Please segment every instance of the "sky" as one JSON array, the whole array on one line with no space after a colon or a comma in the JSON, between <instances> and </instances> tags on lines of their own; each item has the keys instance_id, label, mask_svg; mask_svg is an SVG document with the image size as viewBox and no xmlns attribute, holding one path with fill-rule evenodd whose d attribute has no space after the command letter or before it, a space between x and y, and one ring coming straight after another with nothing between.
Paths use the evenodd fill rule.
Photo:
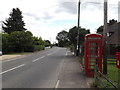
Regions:
<instances>
[{"instance_id":1,"label":"sky","mask_svg":"<svg viewBox=\"0 0 120 90\"><path fill-rule=\"evenodd\" d=\"M56 39L57 33L58 33L63 30L68 31L69 31L69 29L77 25L78 20L77 22L78 17L77 13L78 9L78 0L0 0L1 4L0 5L0 24L1 26L3 20L4 22L8 17L9 19L9 14L10 14L13 8L17 8L17 7L22 11L23 19L25 23L26 26L25 27L27 30L32 32L34 36L42 37L43 40L50 40L52 43L56 41ZM98 27L102 25L103 25L104 20L103 7L104 0L81 0L80 19L80 26L83 28L90 29L91 34L92 33L95 33ZM108 22L110 19L114 19L118 20L118 3L120 0L108 0Z\"/></svg>"}]
</instances>

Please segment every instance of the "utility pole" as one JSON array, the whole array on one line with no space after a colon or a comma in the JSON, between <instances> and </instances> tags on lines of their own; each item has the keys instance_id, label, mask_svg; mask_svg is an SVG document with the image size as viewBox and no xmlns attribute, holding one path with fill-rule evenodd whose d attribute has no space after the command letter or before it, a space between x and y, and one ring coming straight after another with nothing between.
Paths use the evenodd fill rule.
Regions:
<instances>
[{"instance_id":1,"label":"utility pole","mask_svg":"<svg viewBox=\"0 0 120 90\"><path fill-rule=\"evenodd\" d=\"M79 56L80 46L80 39L79 41L80 33L80 7L81 1L79 0L78 5L78 29L77 42L77 47L76 56Z\"/></svg>"},{"instance_id":2,"label":"utility pole","mask_svg":"<svg viewBox=\"0 0 120 90\"><path fill-rule=\"evenodd\" d=\"M108 10L107 4L108 0L104 0L104 23L103 36L103 74L107 74L107 50L108 52L107 47L107 36L108 32L107 27L107 8Z\"/></svg>"}]
</instances>

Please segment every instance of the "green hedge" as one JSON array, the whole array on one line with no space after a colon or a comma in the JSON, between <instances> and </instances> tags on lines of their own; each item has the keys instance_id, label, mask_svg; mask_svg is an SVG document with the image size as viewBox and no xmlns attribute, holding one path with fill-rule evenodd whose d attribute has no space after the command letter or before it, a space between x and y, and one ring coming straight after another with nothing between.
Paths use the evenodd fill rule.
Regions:
<instances>
[{"instance_id":1,"label":"green hedge","mask_svg":"<svg viewBox=\"0 0 120 90\"><path fill-rule=\"evenodd\" d=\"M45 48L45 46L43 45L34 45L34 51L38 51L46 49Z\"/></svg>"}]
</instances>

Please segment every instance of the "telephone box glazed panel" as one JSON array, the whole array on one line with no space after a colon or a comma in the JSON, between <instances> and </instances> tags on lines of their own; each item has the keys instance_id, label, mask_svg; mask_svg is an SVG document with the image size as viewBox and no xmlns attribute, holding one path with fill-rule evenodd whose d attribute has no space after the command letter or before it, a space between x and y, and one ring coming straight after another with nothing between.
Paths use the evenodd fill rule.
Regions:
<instances>
[{"instance_id":1,"label":"telephone box glazed panel","mask_svg":"<svg viewBox=\"0 0 120 90\"><path fill-rule=\"evenodd\" d=\"M96 64L101 72L102 72L102 35L98 34L87 34L85 37L85 43L84 47L85 45L84 53L84 57L85 71L85 75L90 77L94 77L94 73L96 66Z\"/></svg>"}]
</instances>

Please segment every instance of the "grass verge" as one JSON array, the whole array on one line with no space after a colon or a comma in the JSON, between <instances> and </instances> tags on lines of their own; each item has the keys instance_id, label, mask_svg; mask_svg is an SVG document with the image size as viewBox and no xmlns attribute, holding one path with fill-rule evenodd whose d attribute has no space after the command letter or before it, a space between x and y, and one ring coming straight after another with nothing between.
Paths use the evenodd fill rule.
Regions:
<instances>
[{"instance_id":1,"label":"grass verge","mask_svg":"<svg viewBox=\"0 0 120 90\"><path fill-rule=\"evenodd\" d=\"M32 52L20 52L22 53L18 52L20 53L15 53L3 54L6 55L24 55L34 53Z\"/></svg>"},{"instance_id":2,"label":"grass verge","mask_svg":"<svg viewBox=\"0 0 120 90\"><path fill-rule=\"evenodd\" d=\"M108 67L108 74L105 76L112 81L117 87L118 85L118 81L119 83L118 78L120 78L119 74L120 76L118 69L116 67L116 61L114 60L115 61L111 60L110 62L110 60L107 62L108 64L107 63ZM101 80L110 88L114 88L109 82L104 79L105 78L100 77L100 81ZM97 81L97 83L96 81L97 85L101 88L104 88L102 84Z\"/></svg>"}]
</instances>

